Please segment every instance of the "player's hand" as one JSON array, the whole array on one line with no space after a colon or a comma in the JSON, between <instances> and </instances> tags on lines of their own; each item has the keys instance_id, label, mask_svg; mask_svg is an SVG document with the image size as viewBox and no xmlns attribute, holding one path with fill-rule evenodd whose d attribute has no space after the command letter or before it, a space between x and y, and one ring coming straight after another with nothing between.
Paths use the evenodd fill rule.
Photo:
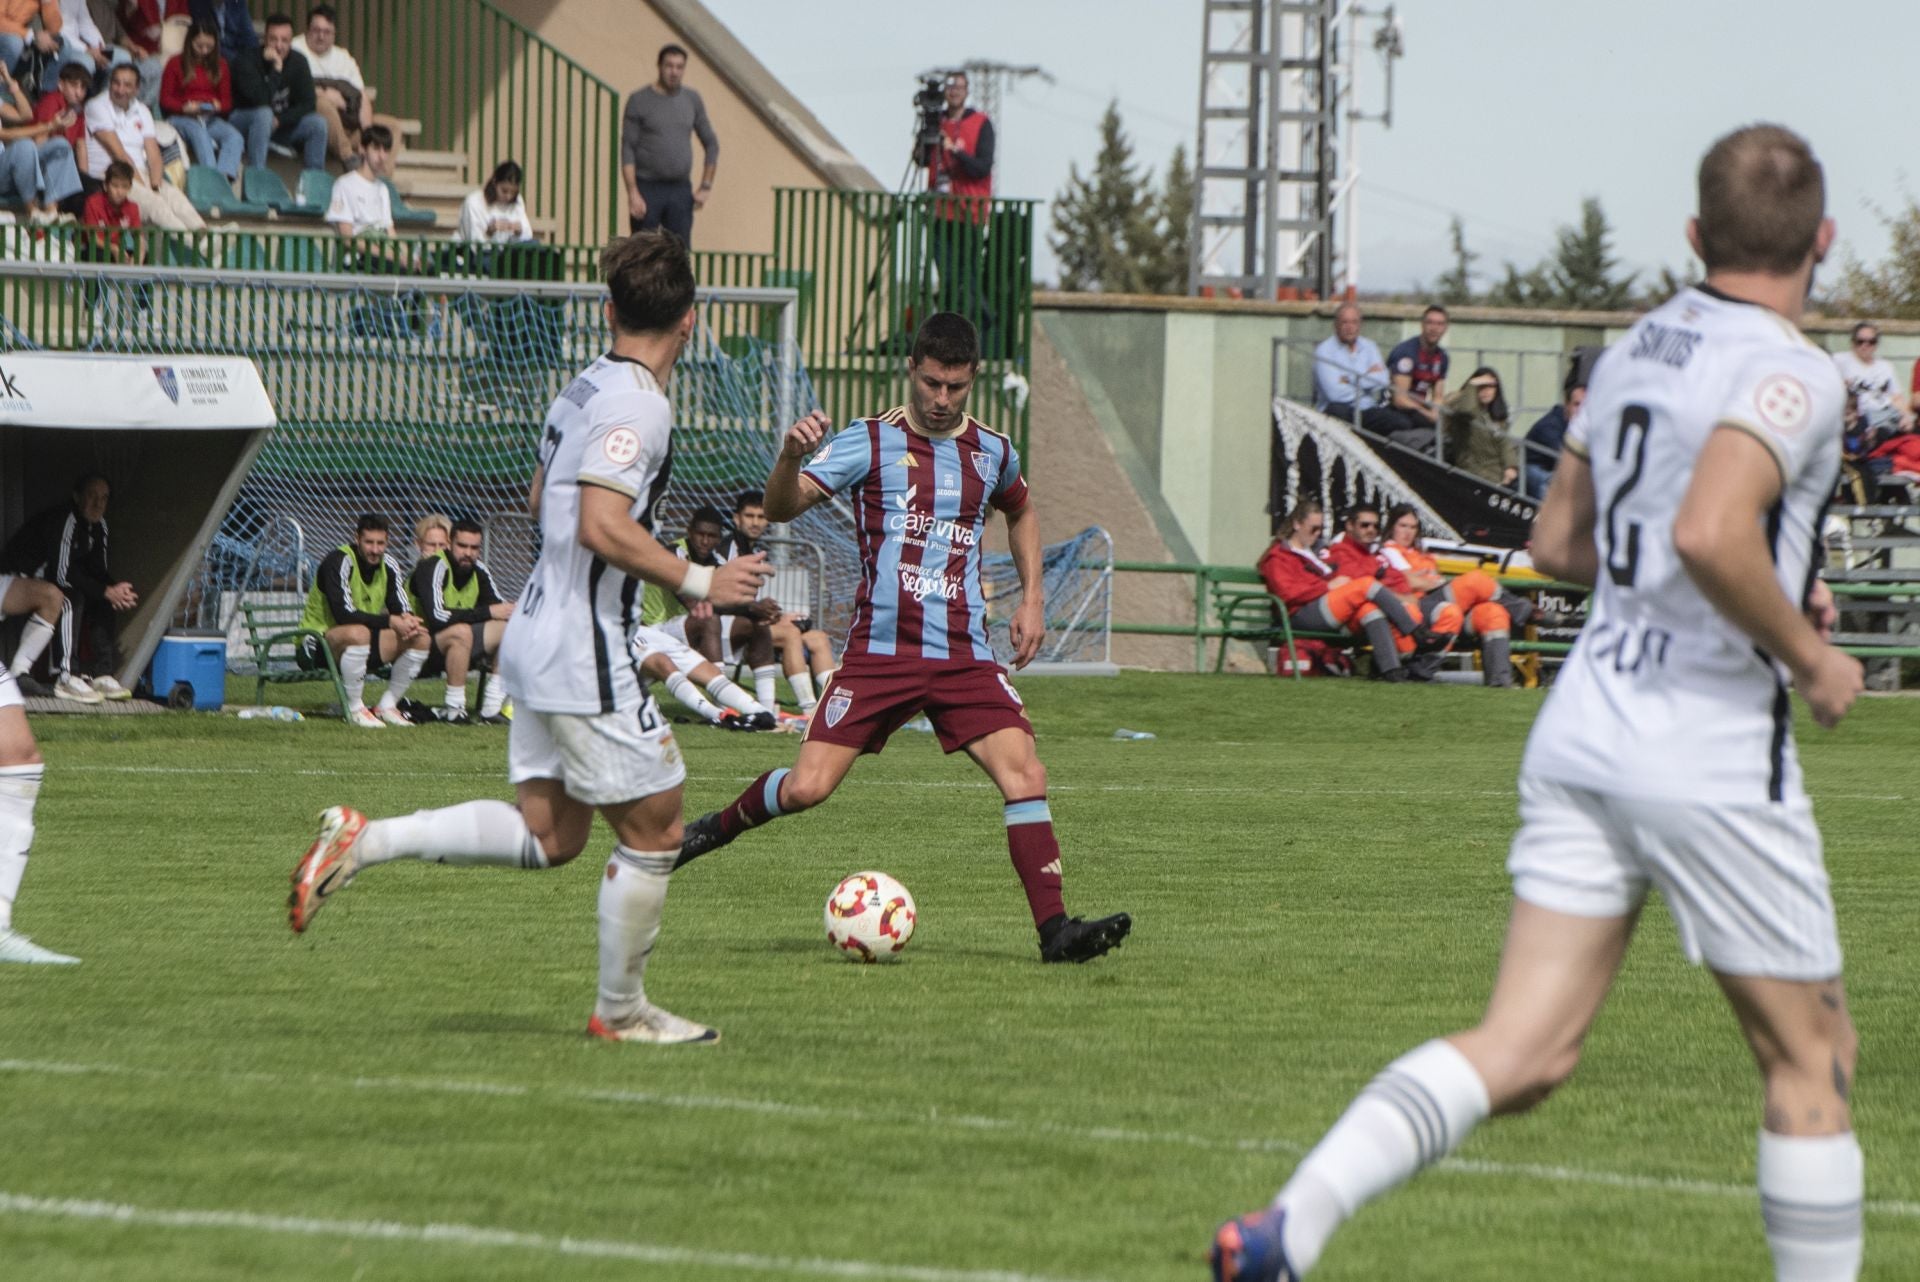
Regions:
<instances>
[{"instance_id":1,"label":"player's hand","mask_svg":"<svg viewBox=\"0 0 1920 1282\"><path fill-rule=\"evenodd\" d=\"M121 582L108 587L105 592L105 598L111 607L117 611L123 611L135 608L138 603L138 595L128 582Z\"/></svg>"},{"instance_id":2,"label":"player's hand","mask_svg":"<svg viewBox=\"0 0 1920 1282\"><path fill-rule=\"evenodd\" d=\"M1805 611L1806 616L1824 641L1830 640L1838 615L1837 607L1830 587L1824 580L1816 578L1808 594Z\"/></svg>"},{"instance_id":3,"label":"player's hand","mask_svg":"<svg viewBox=\"0 0 1920 1282\"><path fill-rule=\"evenodd\" d=\"M644 197L636 191L628 195L628 208L630 217L635 220L643 220L646 216L648 206Z\"/></svg>"},{"instance_id":4,"label":"player's hand","mask_svg":"<svg viewBox=\"0 0 1920 1282\"><path fill-rule=\"evenodd\" d=\"M1830 646L1822 646L1818 658L1809 670L1795 674L1794 684L1808 704L1818 724L1824 728L1832 728L1842 719L1864 687L1863 666L1858 660Z\"/></svg>"},{"instance_id":5,"label":"player's hand","mask_svg":"<svg viewBox=\"0 0 1920 1282\"><path fill-rule=\"evenodd\" d=\"M688 617L697 620L711 619L715 617L713 605L708 601L700 600L687 603Z\"/></svg>"},{"instance_id":6,"label":"player's hand","mask_svg":"<svg viewBox=\"0 0 1920 1282\"><path fill-rule=\"evenodd\" d=\"M782 452L783 458L804 459L815 453L830 430L831 422L824 412L815 409L789 428L783 440Z\"/></svg>"},{"instance_id":7,"label":"player's hand","mask_svg":"<svg viewBox=\"0 0 1920 1282\"><path fill-rule=\"evenodd\" d=\"M490 606L490 611L493 621L504 621L510 618L514 612L515 602L500 602Z\"/></svg>"},{"instance_id":8,"label":"player's hand","mask_svg":"<svg viewBox=\"0 0 1920 1282\"><path fill-rule=\"evenodd\" d=\"M1013 666L1016 670L1025 667L1036 656L1045 637L1045 620L1043 603L1030 597L1023 600L1010 619L1009 636L1015 650Z\"/></svg>"},{"instance_id":9,"label":"player's hand","mask_svg":"<svg viewBox=\"0 0 1920 1282\"><path fill-rule=\"evenodd\" d=\"M747 610L747 616L757 622L770 624L777 621L781 617L781 612L777 602L770 599L762 599L754 602Z\"/></svg>"},{"instance_id":10,"label":"player's hand","mask_svg":"<svg viewBox=\"0 0 1920 1282\"><path fill-rule=\"evenodd\" d=\"M707 599L708 603L715 607L734 607L751 605L757 596L760 586L775 573L764 553L757 552L746 556L736 557L715 568Z\"/></svg>"}]
</instances>

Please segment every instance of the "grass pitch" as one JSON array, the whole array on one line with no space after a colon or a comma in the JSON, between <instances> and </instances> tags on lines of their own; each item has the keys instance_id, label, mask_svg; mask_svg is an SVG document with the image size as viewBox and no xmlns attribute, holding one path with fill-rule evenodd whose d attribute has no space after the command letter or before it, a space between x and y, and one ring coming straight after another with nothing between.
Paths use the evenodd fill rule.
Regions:
<instances>
[{"instance_id":1,"label":"grass pitch","mask_svg":"<svg viewBox=\"0 0 1920 1282\"><path fill-rule=\"evenodd\" d=\"M902 1278L933 1282L1195 1279L1214 1223L1264 1202L1356 1089L1391 1056L1478 1015L1504 929L1515 768L1537 696L1460 689L1132 675L1115 680L1027 681L1075 912L1133 911L1136 933L1120 953L1086 967L1041 967L990 786L964 759L942 759L931 736L903 732L823 809L758 832L677 876L648 983L656 1001L724 1030L718 1047L659 1050L592 1043L581 1034L593 1000L595 884L606 834L574 865L540 874L396 864L369 872L299 939L285 927L286 877L322 805L344 800L379 815L479 796L506 797L503 730L433 728L370 735L322 720L292 726L208 716L37 721L49 771L18 925L86 963L72 970L0 967L0 1276L25 1279ZM1534 1116L1483 1127L1448 1166L1362 1214L1331 1248L1315 1279L1749 1279L1770 1276L1751 1184L1758 1086L1730 1015L1654 909L1571 1086ZM1861 1052L1855 1119L1868 1154L1868 1277L1920 1277L1920 963L1912 946L1920 889L1912 832L1920 740L1914 703L1865 701L1837 734L1798 727L1837 891ZM849 965L824 943L820 903L839 876L868 866L894 873L920 900L919 933L899 966ZM721 805L764 768L791 760L796 740L685 728L691 812ZM1154 742L1113 742L1118 726L1156 731Z\"/></svg>"}]
</instances>

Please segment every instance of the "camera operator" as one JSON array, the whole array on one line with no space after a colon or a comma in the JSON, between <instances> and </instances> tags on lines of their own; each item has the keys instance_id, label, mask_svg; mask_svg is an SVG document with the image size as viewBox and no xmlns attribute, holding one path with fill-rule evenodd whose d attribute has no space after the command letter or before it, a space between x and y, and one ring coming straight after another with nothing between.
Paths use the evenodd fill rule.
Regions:
<instances>
[{"instance_id":1,"label":"camera operator","mask_svg":"<svg viewBox=\"0 0 1920 1282\"><path fill-rule=\"evenodd\" d=\"M970 85L964 71L949 73L944 88L945 109L939 120L938 146L928 145L925 158L930 191L940 194L933 199L932 246L940 277L940 308L971 317L983 333L993 328L980 288L983 235L988 219L993 191L994 127L987 115L966 105Z\"/></svg>"}]
</instances>

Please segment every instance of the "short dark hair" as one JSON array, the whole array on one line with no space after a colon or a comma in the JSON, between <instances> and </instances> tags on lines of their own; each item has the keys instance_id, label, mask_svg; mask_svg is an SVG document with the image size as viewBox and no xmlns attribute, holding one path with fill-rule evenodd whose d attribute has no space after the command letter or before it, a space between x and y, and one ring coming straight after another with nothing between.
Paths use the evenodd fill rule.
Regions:
<instances>
[{"instance_id":1,"label":"short dark hair","mask_svg":"<svg viewBox=\"0 0 1920 1282\"><path fill-rule=\"evenodd\" d=\"M362 149L371 147L391 152L393 148L393 135L389 127L381 124L368 125L361 133Z\"/></svg>"},{"instance_id":2,"label":"short dark hair","mask_svg":"<svg viewBox=\"0 0 1920 1282\"><path fill-rule=\"evenodd\" d=\"M1570 398L1573 391L1587 387L1602 349L1597 347L1586 346L1575 348L1571 355L1568 372L1563 384L1563 400Z\"/></svg>"},{"instance_id":3,"label":"short dark hair","mask_svg":"<svg viewBox=\"0 0 1920 1282\"><path fill-rule=\"evenodd\" d=\"M61 66L57 77L57 81L71 81L91 86L92 80L92 73L86 68L77 63L68 62Z\"/></svg>"},{"instance_id":4,"label":"short dark hair","mask_svg":"<svg viewBox=\"0 0 1920 1282\"><path fill-rule=\"evenodd\" d=\"M710 504L701 507L694 512L688 523L689 532L696 525L708 524L723 532L727 526L725 516Z\"/></svg>"},{"instance_id":5,"label":"short dark hair","mask_svg":"<svg viewBox=\"0 0 1920 1282\"><path fill-rule=\"evenodd\" d=\"M683 47L674 43L668 43L660 48L656 58L656 67L668 57L677 55L684 60L689 60L688 51Z\"/></svg>"},{"instance_id":6,"label":"short dark hair","mask_svg":"<svg viewBox=\"0 0 1920 1282\"><path fill-rule=\"evenodd\" d=\"M759 506L764 507L764 493L760 490L745 490L735 495L732 511L737 514L750 506Z\"/></svg>"},{"instance_id":7,"label":"short dark hair","mask_svg":"<svg viewBox=\"0 0 1920 1282\"><path fill-rule=\"evenodd\" d=\"M977 366L980 362L980 348L977 330L971 321L956 312L936 312L923 323L916 334L910 354L910 360L917 364L929 359L944 365L966 365Z\"/></svg>"},{"instance_id":8,"label":"short dark hair","mask_svg":"<svg viewBox=\"0 0 1920 1282\"><path fill-rule=\"evenodd\" d=\"M470 518L461 518L454 521L451 526L451 533L456 535L464 533L484 536L484 530L480 523Z\"/></svg>"},{"instance_id":9,"label":"short dark hair","mask_svg":"<svg viewBox=\"0 0 1920 1282\"><path fill-rule=\"evenodd\" d=\"M1360 501L1350 506L1346 511L1343 518L1343 523L1350 523L1361 515L1370 513L1377 518L1381 515L1380 508L1370 501Z\"/></svg>"},{"instance_id":10,"label":"short dark hair","mask_svg":"<svg viewBox=\"0 0 1920 1282\"><path fill-rule=\"evenodd\" d=\"M112 160L104 172L102 182L123 181L130 184L135 181L135 173L131 164L126 161L118 160ZM68 64L69 67L77 67L77 64Z\"/></svg>"},{"instance_id":11,"label":"short dark hair","mask_svg":"<svg viewBox=\"0 0 1920 1282\"><path fill-rule=\"evenodd\" d=\"M1783 276L1799 268L1813 248L1824 214L1824 173L1805 139L1778 125L1760 124L1739 129L1717 140L1701 162L1698 173L1698 234L1706 270L1759 271Z\"/></svg>"},{"instance_id":12,"label":"short dark hair","mask_svg":"<svg viewBox=\"0 0 1920 1282\"><path fill-rule=\"evenodd\" d=\"M659 229L639 232L612 242L601 258L602 275L609 288L617 329L629 334L660 333L678 324L695 304L695 282L690 254L684 242L671 232Z\"/></svg>"},{"instance_id":13,"label":"short dark hair","mask_svg":"<svg viewBox=\"0 0 1920 1282\"><path fill-rule=\"evenodd\" d=\"M116 78L123 70L134 76L137 82L139 75L139 69L130 62L118 64L112 67L109 73L109 82ZM89 84L92 81L89 76Z\"/></svg>"},{"instance_id":14,"label":"short dark hair","mask_svg":"<svg viewBox=\"0 0 1920 1282\"><path fill-rule=\"evenodd\" d=\"M110 496L112 489L112 483L104 473L90 470L78 475L73 485L72 491L76 496L80 493L93 481L99 481L107 486Z\"/></svg>"},{"instance_id":15,"label":"short dark hair","mask_svg":"<svg viewBox=\"0 0 1920 1282\"><path fill-rule=\"evenodd\" d=\"M1852 339L1857 340L1863 330L1872 330L1877 338L1879 334L1879 327L1872 321L1859 321L1853 328L1850 335Z\"/></svg>"},{"instance_id":16,"label":"short dark hair","mask_svg":"<svg viewBox=\"0 0 1920 1282\"><path fill-rule=\"evenodd\" d=\"M376 531L384 533L389 532L389 524L387 519L384 515L369 512L360 514L356 519L355 528L355 535Z\"/></svg>"},{"instance_id":17,"label":"short dark hair","mask_svg":"<svg viewBox=\"0 0 1920 1282\"><path fill-rule=\"evenodd\" d=\"M284 26L290 29L294 27L294 19L288 13L276 11L268 15L264 21L262 28L263 32L278 26Z\"/></svg>"},{"instance_id":18,"label":"short dark hair","mask_svg":"<svg viewBox=\"0 0 1920 1282\"><path fill-rule=\"evenodd\" d=\"M1437 313L1444 319L1450 318L1446 307L1438 303L1430 303L1423 309L1422 316L1423 321L1426 316Z\"/></svg>"},{"instance_id":19,"label":"short dark hair","mask_svg":"<svg viewBox=\"0 0 1920 1282\"><path fill-rule=\"evenodd\" d=\"M337 12L331 4L318 4L309 9L307 15L307 22L309 26L315 18L322 18L337 27L338 23Z\"/></svg>"}]
</instances>

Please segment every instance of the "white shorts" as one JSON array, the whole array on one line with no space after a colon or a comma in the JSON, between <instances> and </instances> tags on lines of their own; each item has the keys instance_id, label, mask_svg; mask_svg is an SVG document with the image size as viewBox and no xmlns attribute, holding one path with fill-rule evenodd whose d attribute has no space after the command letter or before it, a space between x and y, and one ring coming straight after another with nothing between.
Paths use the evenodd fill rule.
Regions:
<instances>
[{"instance_id":1,"label":"white shorts","mask_svg":"<svg viewBox=\"0 0 1920 1282\"><path fill-rule=\"evenodd\" d=\"M704 658L686 643L683 635L677 638L663 628L646 625L635 626L630 648L637 663L656 653L666 658L684 676L704 662Z\"/></svg>"},{"instance_id":2,"label":"white shorts","mask_svg":"<svg viewBox=\"0 0 1920 1282\"><path fill-rule=\"evenodd\" d=\"M1841 953L1820 836L1807 800L1749 805L1701 804L1616 796L1523 774L1519 784L1521 825L1507 861L1517 898L1548 910L1584 917L1621 917L1636 911L1651 884L1661 890L1688 958L1722 973L1803 981L1830 980L1841 973Z\"/></svg>"},{"instance_id":3,"label":"white shorts","mask_svg":"<svg viewBox=\"0 0 1920 1282\"><path fill-rule=\"evenodd\" d=\"M588 715L539 712L522 706L516 710L509 732L509 779L514 784L540 779L559 779L569 796L593 806L623 803L657 795L682 785L686 776L683 758L670 729L649 694L637 710Z\"/></svg>"},{"instance_id":4,"label":"white shorts","mask_svg":"<svg viewBox=\"0 0 1920 1282\"><path fill-rule=\"evenodd\" d=\"M12 674L0 668L0 709L11 707L24 707L24 699L17 681ZM0 586L6 581L0 577Z\"/></svg>"}]
</instances>

